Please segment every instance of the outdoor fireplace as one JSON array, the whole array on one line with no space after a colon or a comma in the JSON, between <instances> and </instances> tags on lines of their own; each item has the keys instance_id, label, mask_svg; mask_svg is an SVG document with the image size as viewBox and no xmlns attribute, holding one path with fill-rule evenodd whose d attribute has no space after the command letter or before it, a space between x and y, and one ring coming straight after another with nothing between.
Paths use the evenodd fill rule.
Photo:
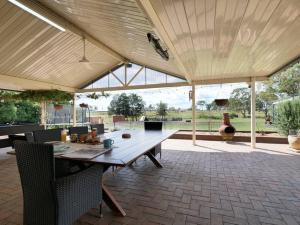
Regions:
<instances>
[{"instance_id":1,"label":"outdoor fireplace","mask_svg":"<svg viewBox=\"0 0 300 225\"><path fill-rule=\"evenodd\" d=\"M223 140L228 141L232 140L235 134L236 130L230 123L229 113L223 113L223 122L220 127L219 130L220 135L222 136Z\"/></svg>"}]
</instances>

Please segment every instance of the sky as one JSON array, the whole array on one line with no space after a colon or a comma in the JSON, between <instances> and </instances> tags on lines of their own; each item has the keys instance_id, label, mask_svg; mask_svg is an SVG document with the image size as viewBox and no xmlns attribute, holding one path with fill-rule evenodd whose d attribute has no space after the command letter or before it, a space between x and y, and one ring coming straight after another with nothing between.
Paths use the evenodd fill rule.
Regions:
<instances>
[{"instance_id":1,"label":"sky","mask_svg":"<svg viewBox=\"0 0 300 225\"><path fill-rule=\"evenodd\" d=\"M184 109L190 108L192 103L189 99L189 92L191 89L191 87L173 87L171 88L158 88L154 89L134 90L121 91L107 92L110 96L106 98L105 97L95 100L83 97L80 98L77 102L78 106L81 103L86 103L90 106L95 107L100 111L106 111L114 95L124 93L135 93L141 96L145 102L147 106L151 105L155 105L161 101L168 104L168 107L172 107ZM239 84L204 85L200 86L196 86L196 101L204 100L208 103L212 102L216 98L229 98L230 94L233 89L241 87L247 87L247 83L238 83Z\"/></svg>"}]
</instances>

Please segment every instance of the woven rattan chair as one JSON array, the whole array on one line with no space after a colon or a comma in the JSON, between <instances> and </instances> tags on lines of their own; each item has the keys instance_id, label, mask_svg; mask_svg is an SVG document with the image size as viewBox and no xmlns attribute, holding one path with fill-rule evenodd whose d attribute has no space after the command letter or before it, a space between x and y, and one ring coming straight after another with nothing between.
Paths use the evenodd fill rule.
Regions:
<instances>
[{"instance_id":1,"label":"woven rattan chair","mask_svg":"<svg viewBox=\"0 0 300 225\"><path fill-rule=\"evenodd\" d=\"M69 133L70 135L75 134L80 135L84 134L88 134L88 128L87 126L83 126L81 127L70 127L69 129Z\"/></svg>"},{"instance_id":2,"label":"woven rattan chair","mask_svg":"<svg viewBox=\"0 0 300 225\"><path fill-rule=\"evenodd\" d=\"M53 152L53 146L48 144L29 143L21 141L16 141L15 144L17 163L20 175L23 194L24 205L23 222L26 225L70 225L83 214L91 208L100 206L102 199L102 190L101 186L103 170L102 165L94 165L84 170L72 175L60 178L55 178L55 162Z\"/></svg>"},{"instance_id":3,"label":"woven rattan chair","mask_svg":"<svg viewBox=\"0 0 300 225\"><path fill-rule=\"evenodd\" d=\"M152 121L145 121L144 124L144 129L147 130L162 130L162 126L163 124L162 122ZM161 144L160 144L156 146L152 149L151 148L151 152L155 157L159 152L160 156L161 159Z\"/></svg>"},{"instance_id":4,"label":"woven rattan chair","mask_svg":"<svg viewBox=\"0 0 300 225\"><path fill-rule=\"evenodd\" d=\"M34 131L33 132L34 141L38 143L43 143L53 141L60 141L61 139L61 134L62 128L57 128L59 129L40 130Z\"/></svg>"},{"instance_id":5,"label":"woven rattan chair","mask_svg":"<svg viewBox=\"0 0 300 225\"><path fill-rule=\"evenodd\" d=\"M66 175L74 173L87 167L84 163L79 162L75 162L63 159L56 159L55 162L55 173L57 177L66 176ZM42 143L54 141L60 141L61 139L61 134L62 128L57 128L59 129L40 130L36 131L33 132L33 138L35 143Z\"/></svg>"},{"instance_id":6,"label":"woven rattan chair","mask_svg":"<svg viewBox=\"0 0 300 225\"><path fill-rule=\"evenodd\" d=\"M91 127L91 129L96 128L97 129L97 133L99 134L103 134L104 132L104 124L92 124Z\"/></svg>"}]
</instances>

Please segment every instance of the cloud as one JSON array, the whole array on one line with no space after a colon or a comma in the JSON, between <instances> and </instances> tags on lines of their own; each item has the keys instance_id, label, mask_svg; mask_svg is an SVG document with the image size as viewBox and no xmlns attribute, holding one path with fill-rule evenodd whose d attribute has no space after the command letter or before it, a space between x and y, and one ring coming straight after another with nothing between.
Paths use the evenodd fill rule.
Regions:
<instances>
[{"instance_id":1,"label":"cloud","mask_svg":"<svg viewBox=\"0 0 300 225\"><path fill-rule=\"evenodd\" d=\"M106 111L108 106L114 95L122 93L135 93L141 96L146 103L146 105L155 105L161 101L167 103L169 107L183 108L187 108L191 107L191 101L189 101L189 92L191 89L190 85L185 87L179 87L165 88L153 89L133 90L119 91L109 92L110 96L107 98L101 98L97 100L94 100L86 98L82 98L77 101L78 105L83 102L95 107L102 111ZM242 83L237 84L232 84L214 85L196 86L196 101L200 100L204 100L207 102L212 102L216 98L229 98L231 93L233 89L240 87L246 87L246 84Z\"/></svg>"}]
</instances>

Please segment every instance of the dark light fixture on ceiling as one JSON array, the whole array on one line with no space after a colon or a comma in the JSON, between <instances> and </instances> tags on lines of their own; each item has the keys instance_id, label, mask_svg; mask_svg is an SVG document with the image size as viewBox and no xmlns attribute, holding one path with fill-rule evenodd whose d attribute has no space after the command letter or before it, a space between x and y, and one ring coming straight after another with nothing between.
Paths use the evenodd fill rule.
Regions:
<instances>
[{"instance_id":1,"label":"dark light fixture on ceiling","mask_svg":"<svg viewBox=\"0 0 300 225\"><path fill-rule=\"evenodd\" d=\"M155 50L164 60L168 61L169 59L169 55L167 49L163 49L163 48L160 43L160 40L157 38L151 33L147 33L147 37L149 42Z\"/></svg>"}]
</instances>

